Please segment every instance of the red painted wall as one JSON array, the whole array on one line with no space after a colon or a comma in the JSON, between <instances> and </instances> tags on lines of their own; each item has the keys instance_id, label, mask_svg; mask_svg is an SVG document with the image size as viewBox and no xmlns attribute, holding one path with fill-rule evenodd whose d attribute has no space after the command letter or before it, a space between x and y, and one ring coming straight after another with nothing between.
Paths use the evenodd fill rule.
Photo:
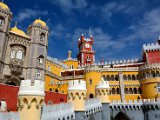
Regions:
<instances>
[{"instance_id":1,"label":"red painted wall","mask_svg":"<svg viewBox=\"0 0 160 120\"><path fill-rule=\"evenodd\" d=\"M147 53L148 55L147 60L149 64L156 63L160 63L160 51L151 51Z\"/></svg>"},{"instance_id":2,"label":"red painted wall","mask_svg":"<svg viewBox=\"0 0 160 120\"><path fill-rule=\"evenodd\" d=\"M0 101L3 97L7 103L7 107L9 111L16 111L17 109L17 96L19 89L19 87L12 86L1 84L0 85Z\"/></svg>"},{"instance_id":3,"label":"red painted wall","mask_svg":"<svg viewBox=\"0 0 160 120\"><path fill-rule=\"evenodd\" d=\"M16 111L17 109L17 99L19 88L19 87L12 86L1 84L0 85L0 101L3 97L7 103L7 107L9 111ZM62 102L67 102L67 95L58 93L50 92L46 91L45 94L45 102L47 105L48 101L52 101L54 105L55 104Z\"/></svg>"}]
</instances>

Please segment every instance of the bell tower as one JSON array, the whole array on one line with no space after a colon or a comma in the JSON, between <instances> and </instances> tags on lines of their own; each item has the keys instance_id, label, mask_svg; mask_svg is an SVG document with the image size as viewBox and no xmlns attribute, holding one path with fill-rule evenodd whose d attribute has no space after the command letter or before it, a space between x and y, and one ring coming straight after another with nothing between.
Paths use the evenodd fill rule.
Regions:
<instances>
[{"instance_id":1,"label":"bell tower","mask_svg":"<svg viewBox=\"0 0 160 120\"><path fill-rule=\"evenodd\" d=\"M95 53L92 48L94 41L94 40L91 34L90 38L84 38L86 37L82 34L81 38L79 38L78 43L79 52L77 56L78 60L80 66L86 65L90 65L94 63L95 59Z\"/></svg>"}]
</instances>

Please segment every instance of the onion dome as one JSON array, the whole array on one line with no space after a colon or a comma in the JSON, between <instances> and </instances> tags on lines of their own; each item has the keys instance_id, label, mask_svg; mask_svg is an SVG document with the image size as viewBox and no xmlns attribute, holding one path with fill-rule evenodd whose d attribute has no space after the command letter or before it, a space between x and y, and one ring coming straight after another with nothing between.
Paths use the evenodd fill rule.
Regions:
<instances>
[{"instance_id":1,"label":"onion dome","mask_svg":"<svg viewBox=\"0 0 160 120\"><path fill-rule=\"evenodd\" d=\"M43 26L44 27L46 27L47 26L45 22L40 19L36 19L33 23L34 24L39 24Z\"/></svg>"},{"instance_id":2,"label":"onion dome","mask_svg":"<svg viewBox=\"0 0 160 120\"><path fill-rule=\"evenodd\" d=\"M5 3L1 2L0 3L0 7L5 10L11 10L9 8Z\"/></svg>"},{"instance_id":3,"label":"onion dome","mask_svg":"<svg viewBox=\"0 0 160 120\"><path fill-rule=\"evenodd\" d=\"M16 24L15 27L11 28L10 32L14 33L15 34L20 36L29 38L29 36L22 30L18 28L17 28Z\"/></svg>"}]
</instances>

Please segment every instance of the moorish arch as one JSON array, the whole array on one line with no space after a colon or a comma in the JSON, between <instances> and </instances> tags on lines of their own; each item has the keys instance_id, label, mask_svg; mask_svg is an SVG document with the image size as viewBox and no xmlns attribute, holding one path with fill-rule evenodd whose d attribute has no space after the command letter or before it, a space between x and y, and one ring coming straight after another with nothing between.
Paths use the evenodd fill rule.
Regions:
<instances>
[{"instance_id":1,"label":"moorish arch","mask_svg":"<svg viewBox=\"0 0 160 120\"><path fill-rule=\"evenodd\" d=\"M120 111L115 117L115 120L131 120L124 112Z\"/></svg>"}]
</instances>

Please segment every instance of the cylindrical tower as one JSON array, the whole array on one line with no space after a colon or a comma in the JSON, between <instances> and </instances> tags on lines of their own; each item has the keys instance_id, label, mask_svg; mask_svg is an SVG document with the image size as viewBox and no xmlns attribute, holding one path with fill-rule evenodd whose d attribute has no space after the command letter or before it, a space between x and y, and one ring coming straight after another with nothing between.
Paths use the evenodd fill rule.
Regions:
<instances>
[{"instance_id":1,"label":"cylindrical tower","mask_svg":"<svg viewBox=\"0 0 160 120\"><path fill-rule=\"evenodd\" d=\"M69 81L68 92L68 102L71 102L73 105L75 111L84 111L85 109L86 92L86 81L80 80L76 80L72 81Z\"/></svg>"},{"instance_id":2,"label":"cylindrical tower","mask_svg":"<svg viewBox=\"0 0 160 120\"><path fill-rule=\"evenodd\" d=\"M85 78L87 85L87 98L94 98L95 96L95 89L96 87L99 83L101 79L101 73L100 68L99 68L96 66L92 67L87 67L85 71Z\"/></svg>"},{"instance_id":3,"label":"cylindrical tower","mask_svg":"<svg viewBox=\"0 0 160 120\"><path fill-rule=\"evenodd\" d=\"M109 82L108 81L104 81L104 78L102 77L100 82L99 83L96 87L96 97L100 99L101 103L109 103L110 102L109 99L109 94L108 96L109 92Z\"/></svg>"},{"instance_id":4,"label":"cylindrical tower","mask_svg":"<svg viewBox=\"0 0 160 120\"><path fill-rule=\"evenodd\" d=\"M141 82L142 94L142 98L145 99L157 98L160 97L160 65L159 63L155 63L153 64L147 64L140 67Z\"/></svg>"},{"instance_id":5,"label":"cylindrical tower","mask_svg":"<svg viewBox=\"0 0 160 120\"><path fill-rule=\"evenodd\" d=\"M31 83L31 80L22 80L21 83L18 95L18 110L20 113L20 120L40 120L41 112L41 108L44 101L44 94L45 96L44 89L44 82L39 80L35 80L34 84Z\"/></svg>"}]
</instances>

